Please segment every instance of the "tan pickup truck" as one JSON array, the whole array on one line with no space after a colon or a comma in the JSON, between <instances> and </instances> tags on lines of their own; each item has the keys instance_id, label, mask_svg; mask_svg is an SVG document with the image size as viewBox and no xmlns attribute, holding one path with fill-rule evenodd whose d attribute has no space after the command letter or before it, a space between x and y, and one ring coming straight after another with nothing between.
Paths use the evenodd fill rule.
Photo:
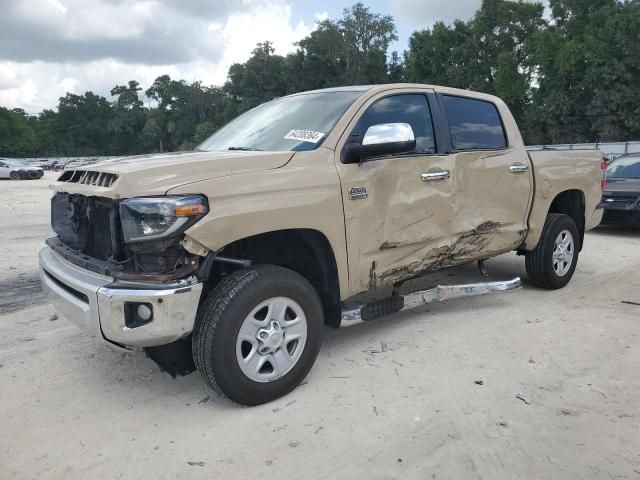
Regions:
<instances>
[{"instance_id":1,"label":"tan pickup truck","mask_svg":"<svg viewBox=\"0 0 640 480\"><path fill-rule=\"evenodd\" d=\"M151 357L173 373L185 373L197 367L208 385L244 405L262 404L294 390L310 370L319 351L324 325L336 327L367 321L432 301L511 290L520 287L520 279L442 286L401 294L403 283L430 272L470 262L479 262L513 250L524 255L530 284L549 289L565 287L574 273L586 231L599 224L604 162L597 152L527 152L510 111L498 97L428 85L399 84L391 85L325 89L279 98L250 110L216 132L194 151L125 158L65 171L53 186L52 223L55 234L40 253L41 279L56 310L115 348L145 348ZM385 298L359 303L362 292L388 292Z\"/></svg>"}]
</instances>

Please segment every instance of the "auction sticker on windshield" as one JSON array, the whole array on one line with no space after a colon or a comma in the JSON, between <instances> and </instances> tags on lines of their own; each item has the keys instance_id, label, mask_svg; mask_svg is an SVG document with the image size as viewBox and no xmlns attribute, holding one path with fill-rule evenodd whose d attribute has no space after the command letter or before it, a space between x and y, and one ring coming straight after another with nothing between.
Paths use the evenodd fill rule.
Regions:
<instances>
[{"instance_id":1,"label":"auction sticker on windshield","mask_svg":"<svg viewBox=\"0 0 640 480\"><path fill-rule=\"evenodd\" d=\"M324 135L324 132L318 132L307 130L297 129L292 130L283 137L284 139L295 140L312 143L317 143L321 140Z\"/></svg>"}]
</instances>

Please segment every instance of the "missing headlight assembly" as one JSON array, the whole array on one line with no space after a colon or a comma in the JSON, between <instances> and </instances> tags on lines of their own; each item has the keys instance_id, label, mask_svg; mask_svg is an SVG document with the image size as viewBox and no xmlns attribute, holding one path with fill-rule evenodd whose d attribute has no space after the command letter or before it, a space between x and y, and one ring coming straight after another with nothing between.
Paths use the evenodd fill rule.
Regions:
<instances>
[{"instance_id":1,"label":"missing headlight assembly","mask_svg":"<svg viewBox=\"0 0 640 480\"><path fill-rule=\"evenodd\" d=\"M58 252L64 251L66 258L84 267L118 278L136 280L169 281L186 276L198 268L200 257L187 252L180 244L184 231L209 212L206 197L195 195L176 197L155 197L135 198L119 201L103 198L63 193L57 193L52 200L52 225L58 237L47 243Z\"/></svg>"}]
</instances>

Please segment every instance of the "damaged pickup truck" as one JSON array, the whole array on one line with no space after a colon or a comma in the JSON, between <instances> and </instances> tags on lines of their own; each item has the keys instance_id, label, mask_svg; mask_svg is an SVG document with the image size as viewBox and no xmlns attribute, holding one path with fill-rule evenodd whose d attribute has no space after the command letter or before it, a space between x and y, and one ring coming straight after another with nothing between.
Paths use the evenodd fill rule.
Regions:
<instances>
[{"instance_id":1,"label":"damaged pickup truck","mask_svg":"<svg viewBox=\"0 0 640 480\"><path fill-rule=\"evenodd\" d=\"M65 171L53 186L52 223L55 234L40 253L41 279L53 305L62 314L114 348L145 348L153 359L186 350L208 385L241 404L256 405L278 398L294 389L309 372L318 354L324 325L336 327L367 321L432 301L512 290L520 286L520 280L444 286L401 294L400 286L422 274L515 251L525 256L529 282L545 289L565 287L574 273L586 231L600 224L604 161L597 152L527 151L512 115L499 97L427 85L397 84L380 86L335 88L301 93L273 100L250 110L216 132L194 151L123 158ZM388 292L388 296L367 302L357 300L363 292Z\"/></svg>"}]
</instances>

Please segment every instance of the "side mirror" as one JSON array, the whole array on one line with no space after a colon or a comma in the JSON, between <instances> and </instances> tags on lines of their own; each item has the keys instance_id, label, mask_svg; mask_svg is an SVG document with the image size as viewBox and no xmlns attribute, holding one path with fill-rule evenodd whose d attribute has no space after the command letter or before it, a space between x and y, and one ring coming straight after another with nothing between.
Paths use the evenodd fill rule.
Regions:
<instances>
[{"instance_id":1,"label":"side mirror","mask_svg":"<svg viewBox=\"0 0 640 480\"><path fill-rule=\"evenodd\" d=\"M409 124L403 123L376 124L368 128L363 139L362 145L364 156L374 156L395 154L411 152L416 149L416 142L413 130Z\"/></svg>"},{"instance_id":2,"label":"side mirror","mask_svg":"<svg viewBox=\"0 0 640 480\"><path fill-rule=\"evenodd\" d=\"M368 128L361 143L354 142L346 144L342 153L343 163L358 163L362 161L367 161L369 158L384 155L407 153L416 149L416 142L414 133L410 125L405 123L390 123L373 125Z\"/></svg>"}]
</instances>

